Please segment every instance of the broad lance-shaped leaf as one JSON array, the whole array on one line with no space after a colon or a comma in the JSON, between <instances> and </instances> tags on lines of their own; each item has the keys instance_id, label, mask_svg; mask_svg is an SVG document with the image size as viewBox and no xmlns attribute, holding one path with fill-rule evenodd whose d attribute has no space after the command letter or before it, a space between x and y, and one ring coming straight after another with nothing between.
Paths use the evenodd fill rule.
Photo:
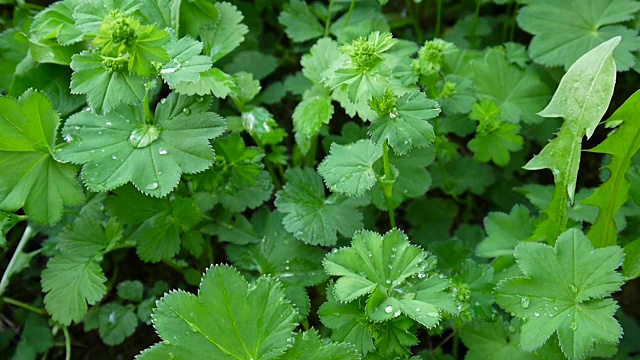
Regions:
<instances>
[{"instance_id":1,"label":"broad lance-shaped leaf","mask_svg":"<svg viewBox=\"0 0 640 360\"><path fill-rule=\"evenodd\" d=\"M376 174L373 168L374 163L382 157L382 150L381 146L374 144L371 140L363 139L352 144L342 145L334 143L331 146L330 153L321 163L318 167L318 171L323 177L327 186L334 192L343 193L349 196L360 196L376 184L377 180Z\"/></svg>"},{"instance_id":2,"label":"broad lance-shaped leaf","mask_svg":"<svg viewBox=\"0 0 640 360\"><path fill-rule=\"evenodd\" d=\"M534 239L545 238L551 243L567 228L567 202L573 202L579 165L582 139L586 133L587 139L591 136L607 109L612 96L616 78L616 68L612 53L620 41L620 37L616 37L600 45L578 59L563 77L550 103L539 115L545 117L561 117L565 120L557 136L523 167L528 170L550 169L553 173L556 186L552 202L542 215L544 220L538 226L533 236Z\"/></svg>"},{"instance_id":3,"label":"broad lance-shaped leaf","mask_svg":"<svg viewBox=\"0 0 640 360\"><path fill-rule=\"evenodd\" d=\"M61 218L64 205L78 205L84 201L83 191L76 180L77 170L75 166L59 163L53 159L52 154L60 119L47 98L40 93L29 90L18 99L0 96L0 169L3 169L0 178L0 211L13 212L23 207L27 215L34 221L40 223L55 223Z\"/></svg>"},{"instance_id":4,"label":"broad lance-shaped leaf","mask_svg":"<svg viewBox=\"0 0 640 360\"><path fill-rule=\"evenodd\" d=\"M623 262L623 253L620 247L612 246L595 250L585 235L577 229L570 229L558 237L555 248L541 243L521 243L516 248L514 254L523 276L504 280L498 284L496 292L496 302L507 311L525 320L521 330L520 346L523 351L530 352L542 346L553 333L557 334L563 352L571 360L586 359L595 343L616 344L622 335L622 328L613 316L618 308L616 302L610 297L612 292L618 291L623 283L623 276L615 271Z\"/></svg>"},{"instance_id":5,"label":"broad lance-shaped leaf","mask_svg":"<svg viewBox=\"0 0 640 360\"><path fill-rule=\"evenodd\" d=\"M208 140L219 136L224 130L226 122L218 115L208 111L209 101L199 100L193 97L181 96L172 93L165 99L161 100L157 107L154 124L149 124L145 121L142 109L137 107L122 106L106 115L102 116L89 111L83 111L74 115L67 120L63 132L67 144L56 151L56 157L61 160L84 165L82 174L86 185L97 191L107 191L131 181L138 189L146 194L158 197L164 197L177 186L182 173L195 173L207 169L215 157Z\"/></svg>"},{"instance_id":6,"label":"broad lance-shaped leaf","mask_svg":"<svg viewBox=\"0 0 640 360\"><path fill-rule=\"evenodd\" d=\"M332 195L326 199L322 178L312 169L301 169L297 168L289 170L285 173L287 184L277 193L275 204L279 211L285 214L283 223L287 231L293 233L294 237L309 244L326 246L335 244L338 240L337 233L350 237L356 231L362 228L363 216L358 207L367 205L369 201L367 197L349 198L343 195Z\"/></svg>"},{"instance_id":7,"label":"broad lance-shaped leaf","mask_svg":"<svg viewBox=\"0 0 640 360\"><path fill-rule=\"evenodd\" d=\"M153 321L156 331L164 341L145 350L135 358L141 360L172 359L267 360L279 358L288 346L287 341L296 325L293 320L296 313L292 305L284 300L285 294L276 280L268 277L261 278L254 284L250 284L233 268L226 266L216 266L209 269L202 278L199 289L198 296L181 291L172 291L164 296L153 311Z\"/></svg>"},{"instance_id":8,"label":"broad lance-shaped leaf","mask_svg":"<svg viewBox=\"0 0 640 360\"><path fill-rule=\"evenodd\" d=\"M328 274L339 277L335 284L334 295L340 301L349 302L369 294L367 301L367 313L373 321L387 321L404 314L426 327L431 328L439 323L442 311L457 313L456 305L451 295L445 291L449 286L449 281L443 276L427 274L435 268L435 258L418 247L410 244L406 235L398 230L392 230L383 236L369 231L358 232L353 238L352 246L328 254L323 264Z\"/></svg>"},{"instance_id":9,"label":"broad lance-shaped leaf","mask_svg":"<svg viewBox=\"0 0 640 360\"><path fill-rule=\"evenodd\" d=\"M617 230L614 217L617 212L629 199L630 182L626 175L633 157L640 149L640 90L634 94L607 120L607 124L615 125L621 121L621 125L600 144L589 151L598 153L611 154L611 161L607 167L611 173L610 178L587 199L583 203L599 207L599 213L595 223L591 227L587 235L596 248L617 244Z\"/></svg>"}]
</instances>

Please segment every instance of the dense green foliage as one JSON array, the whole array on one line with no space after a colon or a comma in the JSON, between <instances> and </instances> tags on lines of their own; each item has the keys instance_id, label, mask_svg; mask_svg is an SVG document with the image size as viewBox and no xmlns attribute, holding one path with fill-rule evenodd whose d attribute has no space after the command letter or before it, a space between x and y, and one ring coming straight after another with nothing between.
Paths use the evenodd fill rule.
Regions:
<instances>
[{"instance_id":1,"label":"dense green foliage","mask_svg":"<svg viewBox=\"0 0 640 360\"><path fill-rule=\"evenodd\" d=\"M630 359L640 357L640 284L640 107L640 0L499 0L359 1L70 0L31 3L20 0L0 0L0 312L0 359L242 359L246 360L523 359Z\"/></svg>"}]
</instances>

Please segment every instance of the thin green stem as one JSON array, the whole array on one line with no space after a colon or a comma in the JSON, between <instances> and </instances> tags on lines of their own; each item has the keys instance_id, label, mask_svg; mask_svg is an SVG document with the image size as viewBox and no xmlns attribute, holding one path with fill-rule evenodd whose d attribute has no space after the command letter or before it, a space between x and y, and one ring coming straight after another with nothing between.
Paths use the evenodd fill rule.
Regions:
<instances>
[{"instance_id":1,"label":"thin green stem","mask_svg":"<svg viewBox=\"0 0 640 360\"><path fill-rule=\"evenodd\" d=\"M331 9L332 11L333 0L330 0L328 5L327 18L325 24L325 30L324 37L328 37L330 34L331 16L332 18Z\"/></svg>"},{"instance_id":2,"label":"thin green stem","mask_svg":"<svg viewBox=\"0 0 640 360\"><path fill-rule=\"evenodd\" d=\"M305 157L305 165L308 167L313 167L315 166L317 150L318 137L319 136L315 135L311 137L310 142L310 147Z\"/></svg>"},{"instance_id":3,"label":"thin green stem","mask_svg":"<svg viewBox=\"0 0 640 360\"><path fill-rule=\"evenodd\" d=\"M47 312L43 309L38 308L20 301L9 297L3 297L2 300L4 302L24 309L41 315L47 315Z\"/></svg>"},{"instance_id":4,"label":"thin green stem","mask_svg":"<svg viewBox=\"0 0 640 360\"><path fill-rule=\"evenodd\" d=\"M424 40L423 32L420 25L420 21L418 17L417 18L417 13L412 3L412 0L405 0L406 6L411 18L414 29L416 33L416 37L418 44L423 44Z\"/></svg>"},{"instance_id":5,"label":"thin green stem","mask_svg":"<svg viewBox=\"0 0 640 360\"><path fill-rule=\"evenodd\" d=\"M518 3L514 3L513 7L513 11L512 13L510 26L509 41L513 41L514 39L515 30L516 26L516 17L518 10Z\"/></svg>"},{"instance_id":6,"label":"thin green stem","mask_svg":"<svg viewBox=\"0 0 640 360\"><path fill-rule=\"evenodd\" d=\"M347 16L343 25L343 28L348 26L350 20L354 9L355 8L356 0L352 0L350 6L348 10Z\"/></svg>"},{"instance_id":7,"label":"thin green stem","mask_svg":"<svg viewBox=\"0 0 640 360\"><path fill-rule=\"evenodd\" d=\"M442 6L442 0L436 0L436 8L437 6L436 13L435 36L436 37L440 37L441 27Z\"/></svg>"},{"instance_id":8,"label":"thin green stem","mask_svg":"<svg viewBox=\"0 0 640 360\"><path fill-rule=\"evenodd\" d=\"M66 352L65 356L65 360L70 360L72 351L71 350L71 337L67 326L63 326L62 328L65 339L65 348Z\"/></svg>"},{"instance_id":9,"label":"thin green stem","mask_svg":"<svg viewBox=\"0 0 640 360\"><path fill-rule=\"evenodd\" d=\"M471 38L471 42L474 48L477 48L478 45L477 40L477 31L479 16L481 1L482 0L476 0L476 6L474 20L472 30L470 37Z\"/></svg>"},{"instance_id":10,"label":"thin green stem","mask_svg":"<svg viewBox=\"0 0 640 360\"><path fill-rule=\"evenodd\" d=\"M385 196L387 208L388 209L390 224L392 228L396 228L395 215L395 209L393 205L392 198L393 188L394 182L393 175L391 169L388 151L388 140L385 140L382 147L383 153L383 158L384 178L385 182L381 184Z\"/></svg>"},{"instance_id":11,"label":"thin green stem","mask_svg":"<svg viewBox=\"0 0 640 360\"><path fill-rule=\"evenodd\" d=\"M2 295L6 289L9 283L9 280L13 272L19 257L27 243L33 234L33 230L31 226L27 225L20 240L14 253L0 281L0 295Z\"/></svg>"},{"instance_id":12,"label":"thin green stem","mask_svg":"<svg viewBox=\"0 0 640 360\"><path fill-rule=\"evenodd\" d=\"M150 109L149 93L150 91L147 87L146 93L144 99L144 103L143 108L144 106L145 122L148 124L153 124L154 122L154 117Z\"/></svg>"}]
</instances>

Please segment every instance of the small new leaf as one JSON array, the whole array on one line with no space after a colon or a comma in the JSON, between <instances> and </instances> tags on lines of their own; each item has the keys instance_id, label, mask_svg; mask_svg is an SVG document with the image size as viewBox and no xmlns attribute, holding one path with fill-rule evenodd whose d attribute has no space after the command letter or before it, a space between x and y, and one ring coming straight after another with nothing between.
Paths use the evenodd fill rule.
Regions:
<instances>
[{"instance_id":1,"label":"small new leaf","mask_svg":"<svg viewBox=\"0 0 640 360\"><path fill-rule=\"evenodd\" d=\"M426 97L425 94L419 91L413 91L398 98L394 106L385 110L378 118L373 120L369 128L370 137L376 144L382 145L386 140L397 154L404 154L413 148L419 148L429 146L433 141L435 137L433 126L426 120L434 118L440 113L440 108L437 102ZM385 95L385 97L389 96L389 90Z\"/></svg>"},{"instance_id":2,"label":"small new leaf","mask_svg":"<svg viewBox=\"0 0 640 360\"><path fill-rule=\"evenodd\" d=\"M289 4L285 6L284 11L282 11L278 17L279 22L284 25L287 36L295 42L302 42L320 37L324 34L324 28L319 22L317 17L312 12L309 6L303 0L291 0Z\"/></svg>"},{"instance_id":3,"label":"small new leaf","mask_svg":"<svg viewBox=\"0 0 640 360\"><path fill-rule=\"evenodd\" d=\"M530 352L542 346L552 334L556 332L563 351L570 360L586 359L595 343L617 343L622 334L622 329L613 316L618 307L615 301L610 298L611 293L620 289L623 282L623 276L615 271L623 262L623 253L621 247L613 246L594 250L590 242L582 232L576 229L570 229L559 237L554 248L540 243L521 243L516 247L514 255L524 276L504 280L498 284L496 292L496 301L502 308L526 320L522 327L520 346L523 351Z\"/></svg>"}]
</instances>

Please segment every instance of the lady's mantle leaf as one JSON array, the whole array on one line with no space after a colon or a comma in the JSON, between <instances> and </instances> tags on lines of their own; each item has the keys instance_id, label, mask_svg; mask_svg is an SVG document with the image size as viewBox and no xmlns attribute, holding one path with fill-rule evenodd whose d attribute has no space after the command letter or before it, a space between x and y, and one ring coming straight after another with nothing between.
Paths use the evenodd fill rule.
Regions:
<instances>
[{"instance_id":1,"label":"lady's mantle leaf","mask_svg":"<svg viewBox=\"0 0 640 360\"><path fill-rule=\"evenodd\" d=\"M297 334L293 345L280 360L357 360L361 358L353 345L344 343L333 343L323 344L322 340L314 328L306 332Z\"/></svg>"},{"instance_id":2,"label":"lady's mantle leaf","mask_svg":"<svg viewBox=\"0 0 640 360\"><path fill-rule=\"evenodd\" d=\"M343 193L349 196L361 196L377 182L376 174L373 168L374 163L382 157L382 148L378 145L373 144L370 139L360 140L353 144L341 145L334 143L331 146L330 155L327 156L318 167L318 171L323 177L327 186L334 192Z\"/></svg>"},{"instance_id":3,"label":"lady's mantle leaf","mask_svg":"<svg viewBox=\"0 0 640 360\"><path fill-rule=\"evenodd\" d=\"M261 278L254 284L248 284L242 276L232 268L227 266L217 266L208 270L202 278L198 296L180 291L170 292L161 299L153 312L154 326L164 341L149 348L138 355L137 360L171 359L206 359L235 360L242 359L265 360L274 359L281 355L287 346L287 342L296 324L292 321L296 313L291 305L282 299L285 295L279 284L271 278Z\"/></svg>"},{"instance_id":4,"label":"lady's mantle leaf","mask_svg":"<svg viewBox=\"0 0 640 360\"><path fill-rule=\"evenodd\" d=\"M556 138L551 141L523 167L528 170L551 169L557 187L552 202L542 215L547 218L537 227L534 238L545 238L552 243L566 228L567 220L567 202L573 202L577 178L582 140L584 136L591 137L602 117L607 109L613 93L616 77L616 66L611 53L621 40L619 36L600 45L577 60L563 77L553 97L547 107L538 114L544 117L563 117L565 120Z\"/></svg>"},{"instance_id":5,"label":"lady's mantle leaf","mask_svg":"<svg viewBox=\"0 0 640 360\"><path fill-rule=\"evenodd\" d=\"M612 292L619 290L624 281L622 275L615 271L623 262L623 253L621 247L613 246L594 250L590 242L583 233L576 229L570 229L558 238L555 248L539 243L521 243L516 247L514 255L524 276L509 279L499 282L496 293L496 302L506 310L527 321L522 326L520 342L522 351L530 352L542 346L553 333L557 332L561 347L569 359L585 359L595 343L617 343L622 334L622 329L613 316L618 307L615 301L609 297Z\"/></svg>"},{"instance_id":6,"label":"lady's mantle leaf","mask_svg":"<svg viewBox=\"0 0 640 360\"><path fill-rule=\"evenodd\" d=\"M130 181L140 190L146 194L158 197L166 196L177 185L182 173L194 173L202 171L210 166L214 157L209 140L220 135L224 130L225 122L219 115L207 111L209 103L172 93L156 107L156 125L147 125L140 109L122 106L105 116L86 111L75 114L67 120L63 133L67 144L56 152L56 158L83 165L83 178L87 186L97 191L106 191L117 187Z\"/></svg>"},{"instance_id":7,"label":"lady's mantle leaf","mask_svg":"<svg viewBox=\"0 0 640 360\"><path fill-rule=\"evenodd\" d=\"M435 259L418 247L411 245L407 237L400 230L393 230L383 236L373 232L365 231L357 233L353 239L351 247L341 249L328 255L324 262L326 272L340 278L335 282L334 295L338 300L348 302L371 293L367 301L367 312L373 321L387 321L404 314L426 327L434 327L440 320L440 315L443 310L452 313L457 312L453 298L445 291L449 286L449 281L442 276L428 275L424 272L432 271L435 266Z\"/></svg>"},{"instance_id":8,"label":"lady's mantle leaf","mask_svg":"<svg viewBox=\"0 0 640 360\"><path fill-rule=\"evenodd\" d=\"M325 192L321 177L311 169L302 169L296 168L286 172L285 176L287 183L277 194L275 204L279 211L286 214L283 221L286 230L294 234L296 238L309 244L332 245L337 242L337 231L344 236L352 236L355 231L362 228L363 214L356 208L368 204L368 198L354 198L350 199L343 196L335 195L325 198Z\"/></svg>"},{"instance_id":9,"label":"lady's mantle leaf","mask_svg":"<svg viewBox=\"0 0 640 360\"><path fill-rule=\"evenodd\" d=\"M278 17L279 22L284 25L287 36L295 42L302 42L322 36L324 33L324 29L305 1L297 0L291 0L289 4L285 5L285 8Z\"/></svg>"},{"instance_id":10,"label":"lady's mantle leaf","mask_svg":"<svg viewBox=\"0 0 640 360\"><path fill-rule=\"evenodd\" d=\"M635 64L635 56L632 52L640 49L640 43L636 31L622 25L613 25L633 19L634 15L640 8L640 3L629 0L570 0L566 1L542 0L521 9L518 16L518 23L521 28L534 35L529 48L529 52L534 61L547 66L555 66L562 65L566 69L583 54L605 41L618 36L622 37L620 45L614 52L614 57L619 71L626 71Z\"/></svg>"},{"instance_id":11,"label":"lady's mantle leaf","mask_svg":"<svg viewBox=\"0 0 640 360\"><path fill-rule=\"evenodd\" d=\"M105 344L112 346L120 344L128 337L133 334L138 324L138 320L132 309L115 303L110 303L100 308L99 317L99 334Z\"/></svg>"},{"instance_id":12,"label":"lady's mantle leaf","mask_svg":"<svg viewBox=\"0 0 640 360\"><path fill-rule=\"evenodd\" d=\"M47 98L42 94L29 90L17 100L7 97L0 97L0 169L4 169L0 181L0 210L12 212L22 207L33 221L41 223L55 223L61 218L63 205L78 205L84 201L83 191L76 180L76 167L56 162L51 155L55 144L56 134L60 119Z\"/></svg>"},{"instance_id":13,"label":"lady's mantle leaf","mask_svg":"<svg viewBox=\"0 0 640 360\"><path fill-rule=\"evenodd\" d=\"M74 56L71 63L71 67L74 71L72 75L71 84L71 94L86 94L88 104L95 112L103 114L108 112L120 103L131 104L141 103L145 95L145 88L143 79L134 74L130 74L126 71L111 71L103 66L103 60L98 53L85 51Z\"/></svg>"},{"instance_id":14,"label":"lady's mantle leaf","mask_svg":"<svg viewBox=\"0 0 640 360\"><path fill-rule=\"evenodd\" d=\"M201 74L211 68L211 59L207 56L201 55L203 44L189 37L186 37L178 39L173 35L171 41L164 46L168 53L170 61L161 68L160 75L173 89L180 82L194 83L199 81Z\"/></svg>"},{"instance_id":15,"label":"lady's mantle leaf","mask_svg":"<svg viewBox=\"0 0 640 360\"><path fill-rule=\"evenodd\" d=\"M424 93L418 91L414 91L401 96L397 101L396 106L386 113L374 120L370 126L369 131L371 138L375 143L381 145L386 139L396 153L403 154L414 148L418 148L425 147L431 144L435 137L433 127L427 120L436 117L440 112L440 108L437 102L426 97Z\"/></svg>"},{"instance_id":16,"label":"lady's mantle leaf","mask_svg":"<svg viewBox=\"0 0 640 360\"><path fill-rule=\"evenodd\" d=\"M640 92L636 92L607 120L608 124L623 121L621 125L599 145L590 151L598 153L603 153L612 155L608 168L611 172L610 178L587 199L583 203L599 207L599 213L597 219L587 234L589 238L597 248L617 244L617 229L614 217L618 211L629 199L629 191L631 184L626 175L630 167L633 156L640 150Z\"/></svg>"},{"instance_id":17,"label":"lady's mantle leaf","mask_svg":"<svg viewBox=\"0 0 640 360\"><path fill-rule=\"evenodd\" d=\"M504 53L498 49L488 50L483 60L474 62L474 86L477 96L481 99L493 100L500 109L500 116L501 120L512 123L539 123L543 119L535 113L543 109L548 102L551 94L549 87L543 82L532 67L528 67L524 70L515 65L509 63Z\"/></svg>"}]
</instances>

